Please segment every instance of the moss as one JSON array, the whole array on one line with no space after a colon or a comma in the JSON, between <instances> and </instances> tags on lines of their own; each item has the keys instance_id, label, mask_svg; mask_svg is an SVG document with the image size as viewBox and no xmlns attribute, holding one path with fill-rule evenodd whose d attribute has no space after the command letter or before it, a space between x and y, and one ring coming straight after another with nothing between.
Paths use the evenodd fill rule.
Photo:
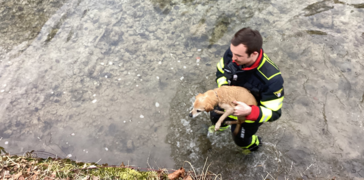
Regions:
<instances>
[{"instance_id":1,"label":"moss","mask_svg":"<svg viewBox=\"0 0 364 180\"><path fill-rule=\"evenodd\" d=\"M95 163L76 162L70 159L52 158L43 159L34 157L31 151L24 156L12 156L8 154L0 154L0 179L88 179L105 179L142 180L166 180L169 172L165 169L146 171L141 171L137 170L132 167L125 166L122 162L119 167L111 167L107 164L99 165ZM183 170L185 176L193 176L197 179L204 179L208 180L217 179L221 179L219 176L206 171L206 174L198 175L191 171L186 172Z\"/></svg>"},{"instance_id":2,"label":"moss","mask_svg":"<svg viewBox=\"0 0 364 180\"><path fill-rule=\"evenodd\" d=\"M152 179L166 179L167 174L163 173L159 173L155 171L147 171L145 172L136 170L131 167L127 167L123 165L123 163L121 167L110 167L106 164L98 165L94 163L76 162L70 159L60 159L50 158L44 159L31 157L31 153L27 153L27 156L11 156L7 154L0 155L0 169L1 169L0 176L1 179L6 178L14 178L16 174L25 178L29 177L35 179L43 179L47 177L57 178L62 179L64 178L69 179L77 179L84 178L88 179L94 177L101 179L143 179L147 180ZM10 171L6 176L3 171ZM3 178L1 175L5 175Z\"/></svg>"}]
</instances>

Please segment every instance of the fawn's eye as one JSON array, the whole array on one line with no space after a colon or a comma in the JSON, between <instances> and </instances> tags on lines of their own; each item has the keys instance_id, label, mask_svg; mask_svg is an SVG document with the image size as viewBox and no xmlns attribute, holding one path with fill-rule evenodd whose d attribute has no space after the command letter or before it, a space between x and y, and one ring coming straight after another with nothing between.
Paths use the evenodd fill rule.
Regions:
<instances>
[{"instance_id":1,"label":"fawn's eye","mask_svg":"<svg viewBox=\"0 0 364 180\"><path fill-rule=\"evenodd\" d=\"M198 113L202 111L201 110L197 110Z\"/></svg>"}]
</instances>

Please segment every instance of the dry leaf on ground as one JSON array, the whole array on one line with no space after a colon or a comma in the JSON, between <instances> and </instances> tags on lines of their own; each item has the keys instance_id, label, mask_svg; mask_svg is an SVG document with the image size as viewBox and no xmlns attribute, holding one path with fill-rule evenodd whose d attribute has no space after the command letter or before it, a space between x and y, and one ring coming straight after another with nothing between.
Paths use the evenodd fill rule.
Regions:
<instances>
[{"instance_id":1,"label":"dry leaf on ground","mask_svg":"<svg viewBox=\"0 0 364 180\"><path fill-rule=\"evenodd\" d=\"M168 177L170 180L174 180L180 177L181 177L183 178L185 174L185 170L182 166L179 170L177 170L174 172L168 175Z\"/></svg>"}]
</instances>

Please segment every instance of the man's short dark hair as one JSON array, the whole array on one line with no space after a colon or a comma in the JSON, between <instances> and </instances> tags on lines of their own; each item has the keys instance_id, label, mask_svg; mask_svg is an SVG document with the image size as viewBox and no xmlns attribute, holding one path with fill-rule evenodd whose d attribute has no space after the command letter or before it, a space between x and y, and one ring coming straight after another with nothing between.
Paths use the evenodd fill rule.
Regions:
<instances>
[{"instance_id":1,"label":"man's short dark hair","mask_svg":"<svg viewBox=\"0 0 364 180\"><path fill-rule=\"evenodd\" d=\"M252 28L246 27L248 28L243 28L241 29L237 32L235 34L231 41L232 45L237 46L240 44L241 44L245 45L247 49L246 52L250 58L250 55L255 51L257 51L259 53L262 48L262 38L259 31L250 29Z\"/></svg>"}]
</instances>

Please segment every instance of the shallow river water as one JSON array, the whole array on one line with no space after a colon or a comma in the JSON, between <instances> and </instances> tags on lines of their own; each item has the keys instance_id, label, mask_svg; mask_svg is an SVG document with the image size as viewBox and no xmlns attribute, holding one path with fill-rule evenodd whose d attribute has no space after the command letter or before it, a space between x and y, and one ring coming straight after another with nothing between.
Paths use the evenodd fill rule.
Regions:
<instances>
[{"instance_id":1,"label":"shallow river water","mask_svg":"<svg viewBox=\"0 0 364 180\"><path fill-rule=\"evenodd\" d=\"M360 0L289 1L285 0L252 1L242 0L227 1L223 0L104 0L45 0L0 0L0 145L12 154L21 154L34 149L40 156L55 155L81 161L115 164L126 164L142 167L175 169L180 167L191 168L185 161L190 162L196 171L201 172L205 164L209 171L222 175L223 179L331 179L364 179L363 111L364 101L364 2ZM264 39L263 47L268 56L278 65L285 80L285 97L282 117L277 121L262 125L257 134L263 138L263 147L257 152L245 156L233 142L229 131L207 137L207 128L210 124L207 114L192 120L188 116L195 95L216 87L215 78L216 65L229 45L230 38L239 29L247 26L260 31Z\"/></svg>"}]
</instances>

